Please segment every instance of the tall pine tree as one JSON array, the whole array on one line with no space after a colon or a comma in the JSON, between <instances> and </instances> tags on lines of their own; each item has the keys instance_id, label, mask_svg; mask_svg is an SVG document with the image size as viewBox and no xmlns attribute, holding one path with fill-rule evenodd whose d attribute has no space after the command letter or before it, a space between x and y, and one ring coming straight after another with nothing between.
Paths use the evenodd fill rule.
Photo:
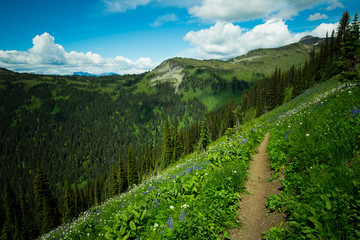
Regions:
<instances>
[{"instance_id":1,"label":"tall pine tree","mask_svg":"<svg viewBox=\"0 0 360 240\"><path fill-rule=\"evenodd\" d=\"M200 147L205 151L210 142L210 136L209 131L208 124L206 120L205 120L201 123L200 140Z\"/></svg>"},{"instance_id":2,"label":"tall pine tree","mask_svg":"<svg viewBox=\"0 0 360 240\"><path fill-rule=\"evenodd\" d=\"M57 203L51 192L49 183L45 174L41 167L38 166L36 174L33 183L34 187L35 203L35 220L40 234L43 234L49 231L60 223L60 215L58 209Z\"/></svg>"},{"instance_id":3,"label":"tall pine tree","mask_svg":"<svg viewBox=\"0 0 360 240\"><path fill-rule=\"evenodd\" d=\"M136 161L132 144L130 144L130 146L128 150L128 168L127 177L129 186L135 185L138 184L139 180L138 175L136 163Z\"/></svg>"},{"instance_id":4,"label":"tall pine tree","mask_svg":"<svg viewBox=\"0 0 360 240\"><path fill-rule=\"evenodd\" d=\"M162 154L162 158L161 167L163 168L167 167L170 163L172 158L173 153L172 142L170 131L170 128L167 119L164 120L163 133L163 143Z\"/></svg>"}]
</instances>

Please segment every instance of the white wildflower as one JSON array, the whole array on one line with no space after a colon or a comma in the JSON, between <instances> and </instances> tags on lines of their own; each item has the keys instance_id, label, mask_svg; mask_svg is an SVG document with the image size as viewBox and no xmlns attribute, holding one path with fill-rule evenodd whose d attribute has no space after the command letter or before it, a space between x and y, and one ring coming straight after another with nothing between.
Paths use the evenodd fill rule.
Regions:
<instances>
[{"instance_id":1,"label":"white wildflower","mask_svg":"<svg viewBox=\"0 0 360 240\"><path fill-rule=\"evenodd\" d=\"M170 206L170 209L173 210L174 208L174 206Z\"/></svg>"},{"instance_id":2,"label":"white wildflower","mask_svg":"<svg viewBox=\"0 0 360 240\"><path fill-rule=\"evenodd\" d=\"M310 135L307 133L306 136L307 137Z\"/></svg>"}]
</instances>

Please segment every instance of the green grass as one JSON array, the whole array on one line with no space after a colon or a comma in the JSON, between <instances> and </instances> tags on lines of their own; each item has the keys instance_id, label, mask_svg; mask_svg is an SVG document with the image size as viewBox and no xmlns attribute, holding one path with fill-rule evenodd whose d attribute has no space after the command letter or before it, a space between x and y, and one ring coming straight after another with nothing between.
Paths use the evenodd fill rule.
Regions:
<instances>
[{"instance_id":1,"label":"green grass","mask_svg":"<svg viewBox=\"0 0 360 240\"><path fill-rule=\"evenodd\" d=\"M134 239L138 237L142 239L214 239L227 237L226 229L240 224L236 222L239 194L244 192L244 182L247 177L248 162L265 133L271 131L268 151L271 158L271 167L277 172L285 168L286 177L282 179L284 188L280 196L268 197L268 205L275 209L286 210L290 222L278 228L271 228L265 237L272 239L286 238L291 239L358 239L360 230L358 210L360 206L359 190L360 154L359 146L360 138L360 115L357 111L360 107L360 88L348 88L333 79L314 87L295 99L259 118L251 120L243 125L240 133L219 139L211 145L206 153L192 153L155 176L150 176L138 186L134 186L130 191L110 199L99 206L95 206L82 214L78 219L70 223L63 225L42 237L44 239L56 238L61 235L74 239L108 239L125 238Z\"/></svg>"},{"instance_id":2,"label":"green grass","mask_svg":"<svg viewBox=\"0 0 360 240\"><path fill-rule=\"evenodd\" d=\"M218 109L224 105L227 101L231 101L234 100L235 102L241 100L242 92L240 91L235 92L237 93L232 93L231 88L230 89L229 87L224 90L218 93L213 93L213 91L209 88L202 90L198 88L195 89L191 89L187 92L185 92L181 89L179 92L184 95L183 100L185 101L188 99L198 98L207 108L208 111L210 111Z\"/></svg>"},{"instance_id":3,"label":"green grass","mask_svg":"<svg viewBox=\"0 0 360 240\"><path fill-rule=\"evenodd\" d=\"M271 158L271 166L276 172L285 169L286 176L283 180L284 188L279 197L271 197L268 202L281 210L286 210L288 217L288 227L281 229L272 229L269 233L270 239L277 239L270 236L279 230L288 239L359 239L360 235L359 213L360 201L359 193L360 174L360 110L360 92L359 87L341 85L333 79L309 90L299 97L272 112L260 121L268 122L268 127L272 129L270 143L268 150Z\"/></svg>"}]
</instances>

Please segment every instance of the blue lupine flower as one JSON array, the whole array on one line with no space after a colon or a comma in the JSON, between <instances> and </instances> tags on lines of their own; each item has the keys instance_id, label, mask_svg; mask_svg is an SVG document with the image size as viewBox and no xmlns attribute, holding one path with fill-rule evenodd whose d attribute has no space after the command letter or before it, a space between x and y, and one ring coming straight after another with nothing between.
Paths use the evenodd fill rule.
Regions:
<instances>
[{"instance_id":1,"label":"blue lupine flower","mask_svg":"<svg viewBox=\"0 0 360 240\"><path fill-rule=\"evenodd\" d=\"M185 210L182 210L180 216L179 215L179 220L184 221L186 217Z\"/></svg>"},{"instance_id":2,"label":"blue lupine flower","mask_svg":"<svg viewBox=\"0 0 360 240\"><path fill-rule=\"evenodd\" d=\"M359 115L360 113L360 107L359 109L356 107L355 107L351 110L350 111L350 112L353 117Z\"/></svg>"},{"instance_id":3,"label":"blue lupine flower","mask_svg":"<svg viewBox=\"0 0 360 240\"><path fill-rule=\"evenodd\" d=\"M167 228L173 229L174 228L173 224L173 220L171 216L170 216L167 224Z\"/></svg>"}]
</instances>

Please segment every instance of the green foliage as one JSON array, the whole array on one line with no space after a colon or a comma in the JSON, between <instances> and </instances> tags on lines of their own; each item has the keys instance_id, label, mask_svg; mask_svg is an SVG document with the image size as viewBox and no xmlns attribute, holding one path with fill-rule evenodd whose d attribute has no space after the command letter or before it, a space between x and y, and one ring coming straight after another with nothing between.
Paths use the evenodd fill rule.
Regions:
<instances>
[{"instance_id":1,"label":"green foliage","mask_svg":"<svg viewBox=\"0 0 360 240\"><path fill-rule=\"evenodd\" d=\"M67 236L74 239L83 237L105 239L210 239L227 238L226 230L231 227L240 226L236 219L238 206L239 193L243 192L249 161L264 133L258 125L255 129L243 128L241 136L234 134L232 138L208 147L206 152L188 157L172 167L165 170L160 174L145 181L128 192L111 199L101 206L95 207L83 214L81 218L70 225L56 229L43 237L47 239L55 238L67 231ZM65 229L72 229L71 232Z\"/></svg>"},{"instance_id":2,"label":"green foliage","mask_svg":"<svg viewBox=\"0 0 360 240\"><path fill-rule=\"evenodd\" d=\"M59 213L57 207L56 201L52 195L50 188L49 183L46 176L41 167L38 167L34 180L34 188L36 212L36 217L35 219L37 227L40 233L43 234L49 231L55 227L59 224Z\"/></svg>"},{"instance_id":3,"label":"green foliage","mask_svg":"<svg viewBox=\"0 0 360 240\"><path fill-rule=\"evenodd\" d=\"M278 172L285 170L285 178L282 178L283 190L279 196L271 195L268 199L267 204L270 211L277 209L286 211L288 218L288 227L286 231L281 228L270 229L268 233L269 239L358 239L360 227L358 217L360 197L359 190L360 178L358 172L359 161L358 154L360 150L359 140L360 132L359 123L359 112L356 106L360 106L360 91L358 86L344 84L340 85L333 81L329 81L310 90L284 107L278 109L266 117L265 121L269 121L272 127L270 143L268 150L271 160L271 167ZM281 238L269 237L280 234Z\"/></svg>"},{"instance_id":4,"label":"green foliage","mask_svg":"<svg viewBox=\"0 0 360 240\"><path fill-rule=\"evenodd\" d=\"M133 187L131 186L136 185L140 182L139 181L138 173L136 165L136 160L134 154L133 146L131 144L128 151L128 156L127 167L128 165L127 172L127 178L129 187Z\"/></svg>"},{"instance_id":5,"label":"green foliage","mask_svg":"<svg viewBox=\"0 0 360 240\"><path fill-rule=\"evenodd\" d=\"M201 123L200 140L200 147L206 151L206 149L210 142L210 135L207 121L205 120Z\"/></svg>"}]
</instances>

